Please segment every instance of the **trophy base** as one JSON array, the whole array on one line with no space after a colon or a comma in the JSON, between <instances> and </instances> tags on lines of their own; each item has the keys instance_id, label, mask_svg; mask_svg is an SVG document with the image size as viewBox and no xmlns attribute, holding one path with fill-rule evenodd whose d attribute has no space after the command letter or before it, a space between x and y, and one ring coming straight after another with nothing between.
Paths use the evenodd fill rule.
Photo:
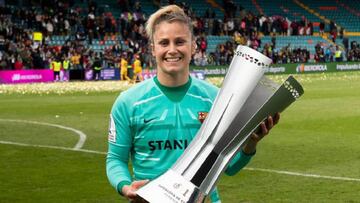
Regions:
<instances>
[{"instance_id":1,"label":"trophy base","mask_svg":"<svg viewBox=\"0 0 360 203\"><path fill-rule=\"evenodd\" d=\"M138 195L145 200L150 203L200 203L204 202L206 195L198 189L199 188L192 183L170 169L165 173L159 177L151 181L144 186L140 188L137 192Z\"/></svg>"}]
</instances>

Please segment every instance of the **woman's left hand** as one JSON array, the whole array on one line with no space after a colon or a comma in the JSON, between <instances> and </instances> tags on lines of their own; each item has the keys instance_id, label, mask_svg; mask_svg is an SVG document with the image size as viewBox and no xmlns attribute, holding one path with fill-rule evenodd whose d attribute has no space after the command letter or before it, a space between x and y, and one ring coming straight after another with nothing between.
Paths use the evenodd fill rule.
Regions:
<instances>
[{"instance_id":1,"label":"woman's left hand","mask_svg":"<svg viewBox=\"0 0 360 203\"><path fill-rule=\"evenodd\" d=\"M270 116L268 116L268 118L259 125L259 131L255 133L255 132L251 134L251 139L257 142L258 142L269 133L269 132L279 121L280 117L280 113L276 113L274 117Z\"/></svg>"},{"instance_id":2,"label":"woman's left hand","mask_svg":"<svg viewBox=\"0 0 360 203\"><path fill-rule=\"evenodd\" d=\"M274 117L270 116L268 116L268 118L260 124L257 132L253 132L245 146L243 147L243 151L247 154L252 154L255 152L257 143L264 138L275 125L279 122L280 118L280 113L276 113Z\"/></svg>"}]
</instances>

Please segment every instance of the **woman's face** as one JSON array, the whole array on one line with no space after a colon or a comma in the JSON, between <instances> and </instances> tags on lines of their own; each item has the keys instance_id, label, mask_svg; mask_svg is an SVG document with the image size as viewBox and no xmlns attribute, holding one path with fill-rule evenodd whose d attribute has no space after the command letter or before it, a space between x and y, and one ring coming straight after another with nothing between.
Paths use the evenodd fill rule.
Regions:
<instances>
[{"instance_id":1,"label":"woman's face","mask_svg":"<svg viewBox=\"0 0 360 203\"><path fill-rule=\"evenodd\" d=\"M174 76L178 76L182 74L187 78L189 74L189 65L191 57L195 50L195 43L192 39L190 30L186 24L178 21L171 22L171 23L165 21L155 26L155 31L153 37L152 54L156 59L158 74L162 74Z\"/></svg>"}]
</instances>

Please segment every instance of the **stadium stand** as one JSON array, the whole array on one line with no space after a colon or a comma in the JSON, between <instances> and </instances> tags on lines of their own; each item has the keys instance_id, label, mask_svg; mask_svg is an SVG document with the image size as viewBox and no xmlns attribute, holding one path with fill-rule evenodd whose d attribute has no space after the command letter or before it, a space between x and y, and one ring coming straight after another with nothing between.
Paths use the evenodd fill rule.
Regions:
<instances>
[{"instance_id":1,"label":"stadium stand","mask_svg":"<svg viewBox=\"0 0 360 203\"><path fill-rule=\"evenodd\" d=\"M218 45L220 44L224 44L228 41L232 41L232 38L229 36L220 36L208 35L207 38L208 45L207 48L207 52L212 53L210 52L215 52Z\"/></svg>"},{"instance_id":2,"label":"stadium stand","mask_svg":"<svg viewBox=\"0 0 360 203\"><path fill-rule=\"evenodd\" d=\"M354 3L356 1L347 1L343 3L339 1L317 1L303 0L301 1L314 11L318 13L326 19L330 21L336 21L336 24L341 27L346 29L348 31L352 32L359 31L360 25L360 17L357 13L351 11L346 5L353 5L354 7L352 8L356 8L360 5L357 4L355 7Z\"/></svg>"},{"instance_id":3,"label":"stadium stand","mask_svg":"<svg viewBox=\"0 0 360 203\"><path fill-rule=\"evenodd\" d=\"M286 17L292 21L296 21L301 20L302 15L303 16L308 20L312 22L319 22L319 18L316 16L308 12L301 7L293 1L276 0L272 1L261 0L257 0L258 4L260 5L263 10L265 15L270 16L274 16L278 15L281 16Z\"/></svg>"},{"instance_id":4,"label":"stadium stand","mask_svg":"<svg viewBox=\"0 0 360 203\"><path fill-rule=\"evenodd\" d=\"M276 48L277 46L279 50L280 49L289 45L290 50L291 49L295 49L300 48L307 49L310 53L311 54L315 54L315 45L318 43L328 44L328 41L324 40L322 37L316 36L279 36L277 37L276 38ZM261 38L262 41L262 45L268 44L272 44L270 36L264 36L265 37Z\"/></svg>"},{"instance_id":5,"label":"stadium stand","mask_svg":"<svg viewBox=\"0 0 360 203\"><path fill-rule=\"evenodd\" d=\"M331 48L332 54L337 46L344 52L344 60L359 60L360 20L359 5L350 0L324 0L320 1L300 0L289 1L277 0L272 1L260 0L245 1L237 0L208 0L196 1L184 0L180 1L162 0L147 1L143 0L135 1L100 0L96 1L70 0L42 1L38 2L20 0L16 1L6 1L5 5L0 6L1 12L0 33L1 69L14 69L14 62L18 59L24 63L25 68L47 68L51 61L57 58L71 58L77 51L81 56L81 64L83 68L91 62L95 56L100 56L104 61L104 66L115 67L120 55L126 53L131 61L134 54L139 52L146 67L151 66L151 59L144 31L144 25L147 17L161 6L171 3L176 3L184 8L193 21L196 40L201 50L210 58L209 63L214 64L227 64L231 61L232 53L238 44L246 45L263 52L274 59L278 59L278 54L291 58L280 62L295 62L300 60L296 50L301 50L307 56L301 58L306 62L317 61L318 55L324 55L320 52ZM31 59L35 54L41 54L45 64L41 67L34 67ZM36 31L42 32L44 38L40 44L32 43L32 33ZM325 33L318 33L320 22L326 22ZM26 50L27 55L19 52L19 48ZM346 56L351 52L351 57Z\"/></svg>"}]
</instances>

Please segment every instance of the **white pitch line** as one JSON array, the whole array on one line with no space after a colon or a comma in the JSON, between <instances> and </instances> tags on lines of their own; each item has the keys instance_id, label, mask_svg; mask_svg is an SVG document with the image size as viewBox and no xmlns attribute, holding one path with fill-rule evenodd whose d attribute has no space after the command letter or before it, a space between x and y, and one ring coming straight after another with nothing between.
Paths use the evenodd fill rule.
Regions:
<instances>
[{"instance_id":1,"label":"white pitch line","mask_svg":"<svg viewBox=\"0 0 360 203\"><path fill-rule=\"evenodd\" d=\"M0 144L12 145L28 147L34 147L43 148L56 149L66 151L78 151L87 153L102 154L106 154L108 153L93 150L79 149L70 148L66 147L53 146L49 145L37 145L21 143L8 141L1 141L0 139Z\"/></svg>"},{"instance_id":2,"label":"white pitch line","mask_svg":"<svg viewBox=\"0 0 360 203\"><path fill-rule=\"evenodd\" d=\"M359 178L340 177L332 176L327 176L314 174L310 174L294 172L277 170L267 169L257 168L245 167L244 170L259 171L271 173L275 173L285 175L297 176L304 177L333 180L346 181L351 181L360 182ZM106 152L102 152L93 150L78 149L63 147L54 146L40 145L36 145L21 143L5 141L0 141L0 144L13 145L17 146L32 147L46 148L62 150L67 151L77 151L81 152L99 154L104 155L108 154Z\"/></svg>"},{"instance_id":3,"label":"white pitch line","mask_svg":"<svg viewBox=\"0 0 360 203\"><path fill-rule=\"evenodd\" d=\"M244 169L246 170L259 171L273 173L289 175L296 176L309 177L314 178L329 179L334 180L351 181L355 181L360 182L360 179L358 178L341 177L331 176L327 176L314 174L310 174L294 172L277 170L267 169L257 168L253 168L245 167Z\"/></svg>"},{"instance_id":4,"label":"white pitch line","mask_svg":"<svg viewBox=\"0 0 360 203\"><path fill-rule=\"evenodd\" d=\"M24 120L6 119L0 119L0 121L11 122L29 123L32 124L42 125L55 127L67 130L74 132L79 135L79 139L75 146L72 148L75 150L81 149L83 146L86 140L86 134L79 130L69 127L61 125L49 123L33 121Z\"/></svg>"}]
</instances>

